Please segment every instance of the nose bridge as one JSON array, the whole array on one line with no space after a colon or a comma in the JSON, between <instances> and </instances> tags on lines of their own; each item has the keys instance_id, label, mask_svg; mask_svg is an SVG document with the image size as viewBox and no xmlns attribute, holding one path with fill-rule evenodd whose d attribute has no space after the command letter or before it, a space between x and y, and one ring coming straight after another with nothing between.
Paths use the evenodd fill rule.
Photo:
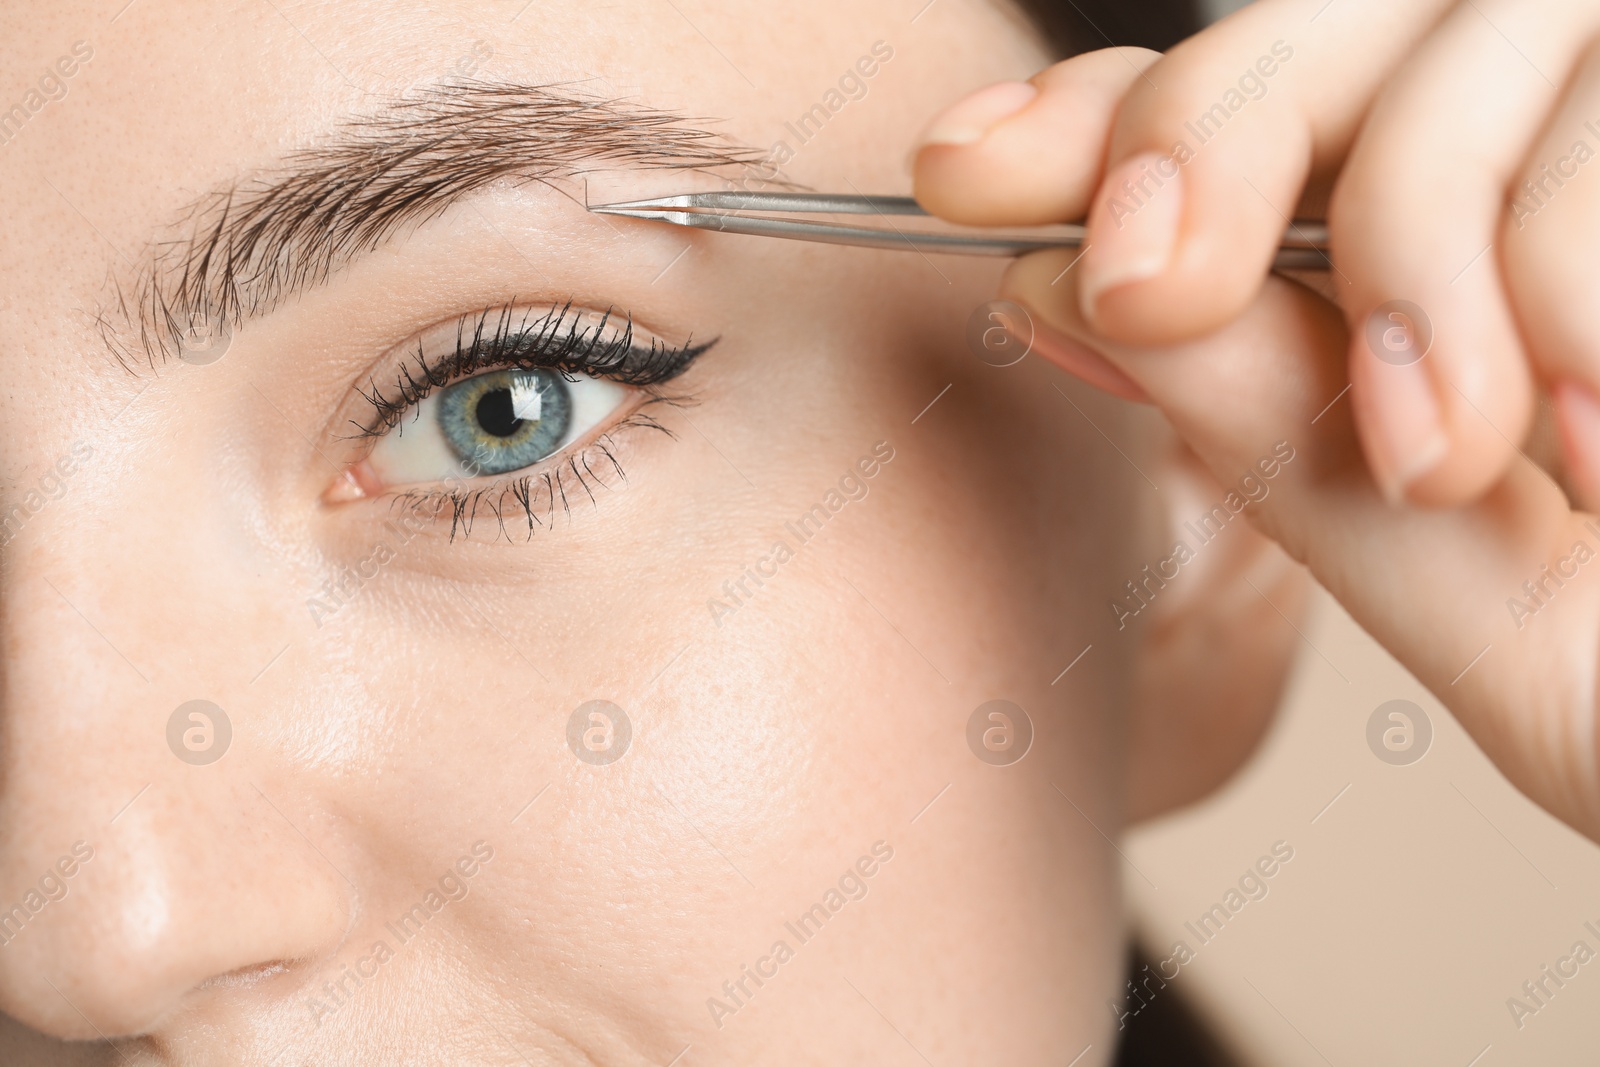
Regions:
<instances>
[{"instance_id":1,"label":"nose bridge","mask_svg":"<svg viewBox=\"0 0 1600 1067\"><path fill-rule=\"evenodd\" d=\"M14 808L65 826L104 826L130 795L126 790L152 781L176 762L164 739L160 712L179 694L213 693L230 679L210 671L182 645L188 635L203 631L212 642L230 638L230 584L217 578L218 560L192 535L198 516L163 510L139 479L124 477L116 487L93 486L28 513L1 550L5 562L0 587L0 813ZM173 559L184 559L189 566L171 567Z\"/></svg>"},{"instance_id":2,"label":"nose bridge","mask_svg":"<svg viewBox=\"0 0 1600 1067\"><path fill-rule=\"evenodd\" d=\"M159 770L156 751L145 736L162 689L145 657L146 643L138 621L118 609L127 600L149 602L127 583L147 581L147 575L118 575L114 564L99 558L53 516L35 514L4 548L6 565L0 583L0 814L0 881L46 862L46 854L59 851L61 836L92 837L109 825L116 797L135 777L143 783Z\"/></svg>"},{"instance_id":3,"label":"nose bridge","mask_svg":"<svg viewBox=\"0 0 1600 1067\"><path fill-rule=\"evenodd\" d=\"M139 1033L219 975L267 964L317 957L335 945L349 921L350 892L314 845L315 788L262 742L272 710L267 687L252 688L252 665L288 636L288 620L276 616L245 552L218 534L221 523L198 488L182 501L127 479L90 503L62 499L32 513L5 545L0 582L0 1009L45 1032L73 1038Z\"/></svg>"}]
</instances>

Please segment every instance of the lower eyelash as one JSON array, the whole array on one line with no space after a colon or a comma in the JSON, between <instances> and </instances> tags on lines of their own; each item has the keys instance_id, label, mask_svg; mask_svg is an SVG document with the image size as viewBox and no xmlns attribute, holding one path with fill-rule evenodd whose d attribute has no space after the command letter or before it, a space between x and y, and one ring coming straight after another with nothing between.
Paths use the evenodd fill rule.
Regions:
<instances>
[{"instance_id":1,"label":"lower eyelash","mask_svg":"<svg viewBox=\"0 0 1600 1067\"><path fill-rule=\"evenodd\" d=\"M694 397L655 395L578 452L553 456L561 460L552 469L521 475L472 489L412 489L392 495L392 507L435 522L448 513L451 523L449 541L468 540L481 515L493 515L496 527L495 540L503 537L509 542L516 540L513 532L530 542L536 531L555 527L558 506L562 515L569 516L580 488L594 507L599 505L594 489L612 490L628 480L615 451L614 435L629 429L650 429L675 439L675 433L644 410L657 403L686 407L695 403ZM515 514L515 509L522 510L524 523L507 523Z\"/></svg>"}]
</instances>

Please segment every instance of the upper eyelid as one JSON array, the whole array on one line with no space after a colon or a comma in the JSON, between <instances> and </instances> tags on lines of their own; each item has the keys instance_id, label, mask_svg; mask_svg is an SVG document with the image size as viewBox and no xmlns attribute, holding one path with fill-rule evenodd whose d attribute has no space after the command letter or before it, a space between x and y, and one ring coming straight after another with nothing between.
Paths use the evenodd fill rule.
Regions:
<instances>
[{"instance_id":1,"label":"upper eyelid","mask_svg":"<svg viewBox=\"0 0 1600 1067\"><path fill-rule=\"evenodd\" d=\"M130 373L140 361L153 366L176 352L182 330L196 317L237 329L248 319L264 314L416 224L437 216L450 204L501 179L551 184L605 163L648 170L708 170L748 166L764 160L766 151L731 140L701 119L622 100L590 96L568 85L475 82L432 86L419 97L346 119L329 141L291 154L280 167L214 190L181 212L177 234L158 235L150 242L154 250L129 278L117 282L114 302L96 313L103 340Z\"/></svg>"},{"instance_id":2,"label":"upper eyelid","mask_svg":"<svg viewBox=\"0 0 1600 1067\"><path fill-rule=\"evenodd\" d=\"M519 305L513 301L447 320L425 329L405 346L411 352L387 368L393 379L393 392L381 388L373 375L355 389L374 410L374 417L364 423L350 420L356 432L346 438L379 437L401 423L406 413L434 391L479 372L511 366L543 367L580 372L645 389L676 377L716 343L716 338L696 344L690 336L675 347L651 333L649 347L637 343L638 328L629 313L578 306L570 300L559 304ZM429 337L454 326L454 349L441 358L428 354ZM621 321L620 333L602 341L607 327ZM531 336L533 346L515 353L506 346L512 342L527 344ZM595 363L598 349L613 358ZM484 332L491 321L495 323L495 333ZM540 334L529 327L548 327Z\"/></svg>"}]
</instances>

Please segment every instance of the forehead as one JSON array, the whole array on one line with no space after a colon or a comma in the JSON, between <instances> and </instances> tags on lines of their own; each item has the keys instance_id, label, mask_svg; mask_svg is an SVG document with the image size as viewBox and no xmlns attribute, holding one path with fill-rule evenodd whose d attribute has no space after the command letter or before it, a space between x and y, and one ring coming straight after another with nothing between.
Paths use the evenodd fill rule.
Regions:
<instances>
[{"instance_id":1,"label":"forehead","mask_svg":"<svg viewBox=\"0 0 1600 1067\"><path fill-rule=\"evenodd\" d=\"M792 7L709 1L596 6L583 0L509 0L505 3L258 3L198 6L135 0L109 18L86 3L32 4L0 36L0 109L19 103L23 112L1 128L0 178L11 202L41 224L23 227L9 247L96 240L100 255L131 256L151 225L167 221L194 197L275 162L287 150L310 145L349 118L379 111L427 86L461 80L572 84L594 94L715 120L728 137L765 150L782 140L801 152L786 168L797 181L834 180L843 166L860 179L906 185L902 158L921 121L966 88L1034 62L1033 46L1016 17L982 3L942 0L920 14L884 0L822 0ZM836 87L880 41L895 57L867 79L866 94L839 107ZM826 138L795 124L818 104L831 108Z\"/></svg>"},{"instance_id":2,"label":"forehead","mask_svg":"<svg viewBox=\"0 0 1600 1067\"><path fill-rule=\"evenodd\" d=\"M817 188L902 193L909 183L903 159L923 119L973 86L1036 69L1045 59L1018 15L984 0L941 0L918 12L891 0L822 0L792 7L723 1L625 3L599 8L585 0L512 0L506 3L242 3L207 7L135 0L109 15L86 3L31 4L0 33L0 110L0 188L9 209L0 260L0 358L46 375L74 356L86 374L59 382L62 394L106 373L94 323L164 241L184 239L185 218L208 196L280 167L288 154L323 144L354 122L449 83L561 84L594 96L681 113L783 166L783 177Z\"/></svg>"}]
</instances>

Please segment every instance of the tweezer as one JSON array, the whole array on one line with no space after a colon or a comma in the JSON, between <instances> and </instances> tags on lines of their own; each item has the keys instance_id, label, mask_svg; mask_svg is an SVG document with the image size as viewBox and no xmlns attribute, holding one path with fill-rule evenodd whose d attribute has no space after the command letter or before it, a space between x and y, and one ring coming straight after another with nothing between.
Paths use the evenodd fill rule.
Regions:
<instances>
[{"instance_id":1,"label":"tweezer","mask_svg":"<svg viewBox=\"0 0 1600 1067\"><path fill-rule=\"evenodd\" d=\"M894 217L928 215L911 197L727 191L688 193L642 200L588 206L594 213L660 221L694 228L851 246L968 255L1015 256L1042 249L1082 247L1086 227L1076 224L1023 228L951 227L943 232L899 225ZM1296 220L1288 227L1274 261L1274 270L1329 270L1327 227L1321 220ZM781 216L783 212L802 215L874 215L877 225L855 225Z\"/></svg>"}]
</instances>

